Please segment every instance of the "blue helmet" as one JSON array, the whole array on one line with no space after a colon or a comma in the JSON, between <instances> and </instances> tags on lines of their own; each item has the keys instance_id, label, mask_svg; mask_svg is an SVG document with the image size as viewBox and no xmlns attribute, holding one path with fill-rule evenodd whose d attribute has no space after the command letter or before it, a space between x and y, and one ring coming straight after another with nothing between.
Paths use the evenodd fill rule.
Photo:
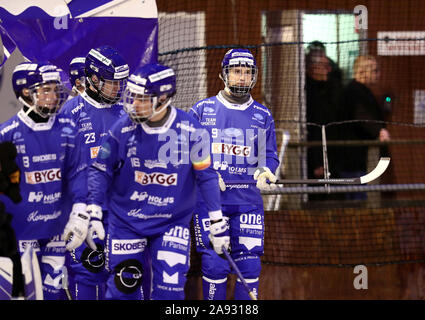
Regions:
<instances>
[{"instance_id":1,"label":"blue helmet","mask_svg":"<svg viewBox=\"0 0 425 320\"><path fill-rule=\"evenodd\" d=\"M222 72L221 77L224 82L226 87L230 90L233 95L238 96L243 96L249 93L254 86L257 80L258 68L254 57L251 52L247 49L231 49L225 54L221 64ZM241 80L242 71L236 69L238 73L237 80L233 79L229 79L229 74L231 69L237 67L245 67L249 68L250 77L249 81Z\"/></svg>"},{"instance_id":2,"label":"blue helmet","mask_svg":"<svg viewBox=\"0 0 425 320\"><path fill-rule=\"evenodd\" d=\"M86 82L94 88L94 92L98 97L100 101L109 104L114 104L120 100L125 89L129 73L129 67L124 59L116 50L109 46L102 46L95 49L91 49L87 55L85 61L85 70ZM92 78L96 75L95 79Z\"/></svg>"},{"instance_id":3,"label":"blue helmet","mask_svg":"<svg viewBox=\"0 0 425 320\"><path fill-rule=\"evenodd\" d=\"M12 77L13 84L15 92L19 98L23 98L22 91L24 88L29 90L29 95L25 101L21 100L29 109L27 112L33 111L42 117L45 118L56 114L68 97L68 90L65 89L61 76L61 69L47 62L42 62L38 63L22 63L16 67Z\"/></svg>"},{"instance_id":4,"label":"blue helmet","mask_svg":"<svg viewBox=\"0 0 425 320\"><path fill-rule=\"evenodd\" d=\"M166 108L171 102L171 98L176 92L176 77L172 68L158 64L149 64L138 68L134 73L130 75L124 95L124 109L129 115L133 122L138 123L145 122ZM147 108L139 108L136 111L136 107L139 103L143 103L148 100L152 105Z\"/></svg>"},{"instance_id":5,"label":"blue helmet","mask_svg":"<svg viewBox=\"0 0 425 320\"><path fill-rule=\"evenodd\" d=\"M13 89L17 98L19 99L22 95L22 91L24 88L28 88L28 74L35 71L37 67L37 64L35 63L30 62L26 61L27 62L23 62L16 66L13 72L12 77L12 83Z\"/></svg>"},{"instance_id":6,"label":"blue helmet","mask_svg":"<svg viewBox=\"0 0 425 320\"><path fill-rule=\"evenodd\" d=\"M69 77L72 88L74 91L78 91L82 87L84 92L85 84L85 57L76 57L70 62L69 69ZM79 84L77 85L75 80L79 80Z\"/></svg>"}]
</instances>

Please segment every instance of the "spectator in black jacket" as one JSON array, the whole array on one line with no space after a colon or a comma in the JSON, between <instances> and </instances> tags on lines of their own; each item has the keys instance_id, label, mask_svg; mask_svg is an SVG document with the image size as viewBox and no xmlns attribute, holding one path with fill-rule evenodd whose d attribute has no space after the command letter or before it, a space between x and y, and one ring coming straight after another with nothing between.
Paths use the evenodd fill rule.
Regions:
<instances>
[{"instance_id":1,"label":"spectator in black jacket","mask_svg":"<svg viewBox=\"0 0 425 320\"><path fill-rule=\"evenodd\" d=\"M371 120L384 121L384 113L370 88L371 85L376 84L379 78L379 70L377 62L373 55L358 56L354 63L353 70L354 79L349 82L343 92L340 105L340 120ZM342 178L347 178L358 177L366 174L367 169L368 151L368 146L347 146L340 149L339 173ZM339 137L343 140L373 140L386 141L390 139L390 135L384 124L379 122L361 121L340 126ZM347 193L345 198L349 199L362 200L366 199L366 193ZM381 148L381 155L387 154L386 148Z\"/></svg>"},{"instance_id":2,"label":"spectator in black jacket","mask_svg":"<svg viewBox=\"0 0 425 320\"><path fill-rule=\"evenodd\" d=\"M307 125L307 141L322 141L322 133L320 125L325 125L331 122L337 121L337 113L339 96L341 91L341 83L330 78L330 73L332 69L328 58L323 49L311 49L306 56L306 118L307 122L316 124L319 126L311 125ZM324 178L324 166L323 149L321 145L317 147L309 147L307 151L307 158L308 178L317 179ZM332 178L336 178L336 172L335 165L337 164L335 148L328 146L328 157L329 169ZM319 194L310 194L308 200L318 200L333 199L335 195ZM326 128L326 140L336 140L335 126L330 126Z\"/></svg>"}]
</instances>

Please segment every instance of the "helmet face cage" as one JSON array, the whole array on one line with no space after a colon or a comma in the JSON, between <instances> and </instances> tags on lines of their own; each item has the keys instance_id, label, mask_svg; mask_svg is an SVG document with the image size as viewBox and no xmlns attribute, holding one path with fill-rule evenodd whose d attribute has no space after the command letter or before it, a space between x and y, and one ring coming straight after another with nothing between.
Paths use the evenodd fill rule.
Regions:
<instances>
[{"instance_id":1,"label":"helmet face cage","mask_svg":"<svg viewBox=\"0 0 425 320\"><path fill-rule=\"evenodd\" d=\"M27 112L34 111L43 118L47 118L57 113L68 97L70 91L65 88L63 81L65 82L64 71L47 62L41 62L39 63L24 63L16 67L12 77L13 87L18 98L29 108ZM21 94L23 89L29 89L29 97L25 97Z\"/></svg>"},{"instance_id":2,"label":"helmet face cage","mask_svg":"<svg viewBox=\"0 0 425 320\"><path fill-rule=\"evenodd\" d=\"M233 95L238 96L244 96L248 94L252 90L256 83L258 70L256 66L241 64L236 65L231 65L223 67L223 80ZM249 80L240 84L238 83L239 79L237 78L244 78Z\"/></svg>"},{"instance_id":3,"label":"helmet face cage","mask_svg":"<svg viewBox=\"0 0 425 320\"><path fill-rule=\"evenodd\" d=\"M105 103L110 104L116 103L121 99L127 84L127 80L129 73L129 68L125 61L116 50L108 46L103 46L98 48L90 50L90 51L85 60L85 74L87 83L93 87L100 100ZM97 79L95 82L92 75L95 75Z\"/></svg>"},{"instance_id":4,"label":"helmet face cage","mask_svg":"<svg viewBox=\"0 0 425 320\"><path fill-rule=\"evenodd\" d=\"M249 50L245 49L232 49L226 53L222 62L222 78L226 86L234 96L245 96L252 90L255 85L257 80L258 70L255 59Z\"/></svg>"},{"instance_id":5,"label":"helmet face cage","mask_svg":"<svg viewBox=\"0 0 425 320\"><path fill-rule=\"evenodd\" d=\"M127 84L127 79L117 80L110 80L100 79L99 84L98 88L97 86L99 96L101 97L102 101L108 104L114 104L121 100Z\"/></svg>"},{"instance_id":6,"label":"helmet face cage","mask_svg":"<svg viewBox=\"0 0 425 320\"><path fill-rule=\"evenodd\" d=\"M151 64L142 67L136 70L135 73L130 76L127 87L124 94L124 109L128 114L134 123L141 123L146 121L158 114L168 106L171 102L171 97L175 94L176 82L176 78L174 72L171 68L157 64ZM164 101L159 99L163 96L167 97Z\"/></svg>"},{"instance_id":7,"label":"helmet face cage","mask_svg":"<svg viewBox=\"0 0 425 320\"><path fill-rule=\"evenodd\" d=\"M145 122L150 119L153 115L154 107L157 103L158 98L151 94L139 94L130 90L132 89L127 88L124 94L124 109L134 123L141 123Z\"/></svg>"}]
</instances>

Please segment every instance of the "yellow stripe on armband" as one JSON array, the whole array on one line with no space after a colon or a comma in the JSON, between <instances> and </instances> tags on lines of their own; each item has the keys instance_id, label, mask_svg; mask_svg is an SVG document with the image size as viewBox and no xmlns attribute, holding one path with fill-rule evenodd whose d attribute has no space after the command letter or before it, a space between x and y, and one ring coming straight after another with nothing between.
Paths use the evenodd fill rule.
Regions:
<instances>
[{"instance_id":1,"label":"yellow stripe on armband","mask_svg":"<svg viewBox=\"0 0 425 320\"><path fill-rule=\"evenodd\" d=\"M209 167L211 163L211 158L209 155L207 158L199 162L192 162L193 166L195 170L203 170Z\"/></svg>"}]
</instances>

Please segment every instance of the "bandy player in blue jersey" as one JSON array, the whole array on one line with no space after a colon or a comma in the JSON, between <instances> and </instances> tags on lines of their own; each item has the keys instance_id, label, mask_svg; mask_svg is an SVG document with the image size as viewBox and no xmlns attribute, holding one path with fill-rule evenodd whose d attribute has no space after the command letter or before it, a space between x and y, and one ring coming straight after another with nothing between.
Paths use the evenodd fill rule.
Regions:
<instances>
[{"instance_id":1,"label":"bandy player in blue jersey","mask_svg":"<svg viewBox=\"0 0 425 320\"><path fill-rule=\"evenodd\" d=\"M211 149L213 164L220 177L221 201L224 220L216 223L224 224L229 227L231 255L251 289L257 296L261 265L260 258L264 249L264 216L263 203L260 191L272 189L276 180L274 173L279 164L276 144L274 120L268 109L251 98L250 91L255 85L258 71L255 58L248 49L232 49L226 53L222 62L220 78L224 81L225 88L216 95L196 103L189 112L193 116L210 132L212 139ZM219 257L211 245L208 236L210 226L204 200L200 195L194 217L194 221L197 249L202 255L203 291L204 299L226 300L226 287L227 275L231 270L227 260ZM249 295L238 278L235 288L235 300L249 299ZM224 185L226 180L251 180L257 180L257 184ZM267 180L273 183L268 184Z\"/></svg>"},{"instance_id":2,"label":"bandy player in blue jersey","mask_svg":"<svg viewBox=\"0 0 425 320\"><path fill-rule=\"evenodd\" d=\"M122 98L129 73L129 68L123 57L114 49L108 46L102 46L91 50L84 59L85 91L67 102L63 107L61 113L73 119L78 128L78 138L85 160L88 164L96 158L100 147L101 138L106 135L115 122L124 114L122 103L117 102ZM73 299L78 300L100 300L104 298L105 284L107 277L107 272L104 267L104 256L103 252L104 244L101 240L102 234L98 234L99 238L87 245L84 241L87 236L82 232L80 236L81 228L85 231L86 222L81 220L79 216L71 216L64 234L66 239L72 239L67 244L66 264L68 271L69 289ZM71 71L80 66L74 65L77 61L81 64L83 59L73 61L70 67ZM107 215L107 208L103 206L104 215ZM71 77L71 81L77 80Z\"/></svg>"},{"instance_id":3,"label":"bandy player in blue jersey","mask_svg":"<svg viewBox=\"0 0 425 320\"><path fill-rule=\"evenodd\" d=\"M87 188L81 176L87 165L80 157L79 145L75 143L76 125L71 119L56 113L68 97L61 82L59 68L48 63L37 63L25 62L16 67L12 76L13 87L16 95L23 107L17 114L0 126L0 142L11 141L16 147L18 154L16 160L21 172L20 190L23 200L16 204L0 194L0 199L6 206L7 211L13 215L12 225L15 231L20 253L23 254L27 246L32 246L36 252L39 260L43 284L44 299L59 299L62 274L65 257L65 244L61 239L61 235L70 214L71 208L67 203L73 204L71 214L86 216L85 205ZM66 197L69 201L65 202Z\"/></svg>"},{"instance_id":4,"label":"bandy player in blue jersey","mask_svg":"<svg viewBox=\"0 0 425 320\"><path fill-rule=\"evenodd\" d=\"M107 257L108 269L112 271L107 283L106 299L140 299L140 286L146 267L152 270L152 300L175 300L184 299L184 288L190 260L190 225L196 201L196 187L206 198L205 208L210 218L214 220L222 219L217 173L211 167L208 132L199 123L185 112L169 105L176 89L176 79L172 68L157 64L149 64L138 69L130 76L124 96L124 108L130 117L122 117L103 140L99 156L89 169L89 191L88 202L89 206L97 207L97 212L106 203L110 210L108 216ZM149 265L143 264L142 255L145 250L149 250L152 261ZM212 241L220 241L221 234L218 230Z\"/></svg>"}]
</instances>

